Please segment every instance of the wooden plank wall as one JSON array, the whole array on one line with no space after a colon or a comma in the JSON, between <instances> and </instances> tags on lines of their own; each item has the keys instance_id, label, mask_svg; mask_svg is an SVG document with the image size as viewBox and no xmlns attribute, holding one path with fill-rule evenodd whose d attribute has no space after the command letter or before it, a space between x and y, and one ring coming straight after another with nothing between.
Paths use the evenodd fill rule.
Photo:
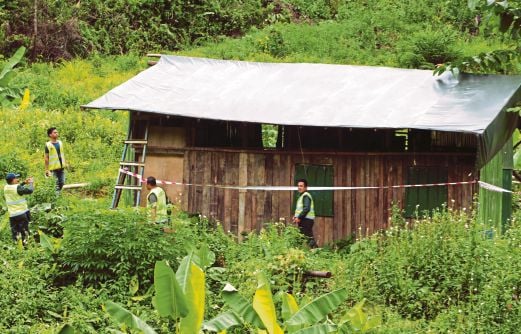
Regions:
<instances>
[{"instance_id":1,"label":"wooden plank wall","mask_svg":"<svg viewBox=\"0 0 521 334\"><path fill-rule=\"evenodd\" d=\"M394 203L403 208L405 197L405 188L384 188L386 186L407 184L407 169L411 166L443 166L448 168L448 182L473 180L474 159L472 155L453 154L371 153L294 153L270 151L261 152L190 148L185 153L184 182L202 185L293 185L295 164L329 164L334 166L334 186L377 186L382 188L367 190L343 190L334 192L334 217L316 217L314 231L318 243L322 245L354 235L366 235L387 227L390 214L390 207ZM200 213L222 223L224 230L239 235L243 231L260 230L264 224L284 219L289 223L291 215L292 191L243 191L203 186L188 186L184 192L183 209L193 213ZM449 205L455 208L471 207L473 194L478 190L474 185L448 186Z\"/></svg>"}]
</instances>

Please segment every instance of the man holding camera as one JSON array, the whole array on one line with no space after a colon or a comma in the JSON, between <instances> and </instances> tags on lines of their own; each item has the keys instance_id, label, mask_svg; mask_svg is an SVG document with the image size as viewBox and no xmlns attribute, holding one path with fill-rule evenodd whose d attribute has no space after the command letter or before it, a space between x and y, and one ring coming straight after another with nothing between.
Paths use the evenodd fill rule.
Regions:
<instances>
[{"instance_id":1,"label":"man holding camera","mask_svg":"<svg viewBox=\"0 0 521 334\"><path fill-rule=\"evenodd\" d=\"M20 238L25 245L29 235L30 212L28 208L27 201L23 196L34 192L34 182L31 176L21 183L19 179L20 174L11 173L7 173L6 178L5 177L7 183L4 188L4 195L8 210L12 235L12 239L16 242Z\"/></svg>"}]
</instances>

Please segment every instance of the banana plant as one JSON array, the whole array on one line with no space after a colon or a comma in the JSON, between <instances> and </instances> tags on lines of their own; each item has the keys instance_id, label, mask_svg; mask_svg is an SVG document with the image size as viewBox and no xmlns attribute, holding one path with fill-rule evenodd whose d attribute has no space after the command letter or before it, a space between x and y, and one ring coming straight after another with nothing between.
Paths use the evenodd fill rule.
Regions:
<instances>
[{"instance_id":1,"label":"banana plant","mask_svg":"<svg viewBox=\"0 0 521 334\"><path fill-rule=\"evenodd\" d=\"M212 262L203 260L212 257L204 254L206 250L200 249L197 257L192 253L184 258L175 274L167 261L156 261L154 272L154 282L155 294L153 304L161 317L170 318L176 321L176 333L185 334L198 334L203 330L211 332L225 333L229 329L235 326L244 325L256 328L259 334L316 334L361 332L365 334L381 324L381 318L377 316L369 316L364 310L365 299L347 312L337 325L326 317L347 299L347 290L342 288L319 297L300 308L292 294L281 293L282 308L280 313L282 319L277 319L277 312L269 282L264 274L258 273L258 286L251 302L239 294L238 290L228 283L223 290L222 297L230 310L208 321L203 322L205 299L205 275L200 266L201 262L207 265ZM138 330L147 334L156 334L153 328L140 318L118 304L108 301L104 308L124 329Z\"/></svg>"},{"instance_id":2,"label":"banana plant","mask_svg":"<svg viewBox=\"0 0 521 334\"><path fill-rule=\"evenodd\" d=\"M12 80L16 77L16 72L14 71L14 67L19 64L25 54L26 48L22 46L15 53L7 62L0 73L0 106L10 106L15 99L22 97L23 91L22 89L16 88L11 85ZM29 99L28 93L30 92L26 91L27 96L26 100ZM27 101L24 103L27 104Z\"/></svg>"},{"instance_id":3,"label":"banana plant","mask_svg":"<svg viewBox=\"0 0 521 334\"><path fill-rule=\"evenodd\" d=\"M154 305L161 316L166 317L170 317L178 321L178 329L179 333L199 333L203 321L205 300L205 275L203 270L193 262L191 254L183 259L175 275L166 261L156 262L154 273L154 284L156 291L156 295L153 300Z\"/></svg>"},{"instance_id":4,"label":"banana plant","mask_svg":"<svg viewBox=\"0 0 521 334\"><path fill-rule=\"evenodd\" d=\"M160 316L174 319L176 322L176 333L185 334L199 334L203 323L205 299L205 273L194 261L192 254L185 257L182 261L176 273L172 270L167 261L160 261L156 262L154 270L154 281L155 295L153 298L153 304ZM148 334L152 334L156 332L144 321L124 308L120 305L112 302L108 302L105 306L106 311L121 325L125 328L138 330Z\"/></svg>"},{"instance_id":5,"label":"banana plant","mask_svg":"<svg viewBox=\"0 0 521 334\"><path fill-rule=\"evenodd\" d=\"M345 334L354 332L367 333L380 326L382 321L381 315L377 314L371 315L366 311L364 311L366 300L364 299L358 303L346 313L340 322L339 332L342 334Z\"/></svg>"},{"instance_id":6,"label":"banana plant","mask_svg":"<svg viewBox=\"0 0 521 334\"><path fill-rule=\"evenodd\" d=\"M123 332L126 332L126 328L131 329L138 330L145 334L158 334L155 330L144 321L120 305L109 300L104 306L105 311L115 320L121 325Z\"/></svg>"},{"instance_id":7,"label":"banana plant","mask_svg":"<svg viewBox=\"0 0 521 334\"><path fill-rule=\"evenodd\" d=\"M38 229L38 233L40 238L40 244L48 253L49 254L56 254L61 248L61 243L62 239L60 238L53 238L46 235L43 231L39 230Z\"/></svg>"},{"instance_id":8,"label":"banana plant","mask_svg":"<svg viewBox=\"0 0 521 334\"><path fill-rule=\"evenodd\" d=\"M269 282L263 273L258 273L258 285L252 303L248 302L234 287L228 284L223 291L223 299L231 310L215 318L204 323L203 329L213 332L221 332L239 324L255 326L260 333L276 334L287 333L303 334L310 333L322 334L338 332L338 326L327 319L327 315L336 309L348 297L346 288L339 289L319 297L300 308L292 295L287 293L282 293L282 300L281 321L278 320Z\"/></svg>"}]
</instances>

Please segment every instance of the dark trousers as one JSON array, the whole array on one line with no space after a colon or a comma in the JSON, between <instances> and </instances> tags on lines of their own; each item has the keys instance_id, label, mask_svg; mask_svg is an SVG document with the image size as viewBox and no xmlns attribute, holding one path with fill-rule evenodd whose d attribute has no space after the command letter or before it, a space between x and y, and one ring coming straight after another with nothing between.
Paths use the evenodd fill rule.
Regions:
<instances>
[{"instance_id":1,"label":"dark trousers","mask_svg":"<svg viewBox=\"0 0 521 334\"><path fill-rule=\"evenodd\" d=\"M298 225L300 232L307 237L308 241L308 245L312 248L318 247L317 246L317 244L314 238L313 234L313 230L314 220L305 218L303 218Z\"/></svg>"},{"instance_id":2,"label":"dark trousers","mask_svg":"<svg viewBox=\"0 0 521 334\"><path fill-rule=\"evenodd\" d=\"M56 179L56 190L59 191L63 188L65 181L65 171L62 167L61 169L53 170L51 171L53 175Z\"/></svg>"},{"instance_id":3,"label":"dark trousers","mask_svg":"<svg viewBox=\"0 0 521 334\"><path fill-rule=\"evenodd\" d=\"M13 217L9 217L12 235L12 239L16 242L18 238L21 238L24 242L28 240L29 234L29 229L30 215L29 211L24 214Z\"/></svg>"}]
</instances>

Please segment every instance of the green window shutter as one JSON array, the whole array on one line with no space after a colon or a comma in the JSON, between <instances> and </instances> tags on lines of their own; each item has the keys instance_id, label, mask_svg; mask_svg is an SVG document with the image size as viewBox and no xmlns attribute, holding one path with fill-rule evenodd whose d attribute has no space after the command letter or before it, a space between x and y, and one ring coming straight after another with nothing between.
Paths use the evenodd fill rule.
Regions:
<instances>
[{"instance_id":1,"label":"green window shutter","mask_svg":"<svg viewBox=\"0 0 521 334\"><path fill-rule=\"evenodd\" d=\"M306 179L308 182L308 187L329 187L333 186L334 172L332 165L311 165L297 164L295 167L295 175L294 184L296 184L296 180L301 179ZM334 212L333 207L333 190L323 190L321 191L309 191L313 198L316 216L321 216L332 217ZM296 191L293 198L292 213L293 213L296 205L296 201L299 195Z\"/></svg>"},{"instance_id":2,"label":"green window shutter","mask_svg":"<svg viewBox=\"0 0 521 334\"><path fill-rule=\"evenodd\" d=\"M432 186L428 187L418 187L406 188L405 204L405 217L413 217L417 211L420 213L427 210L428 212L440 207L447 202L448 193L447 186ZM429 167L409 167L408 171L407 184L420 184L443 183L448 182L448 173L447 168L437 166Z\"/></svg>"}]
</instances>

